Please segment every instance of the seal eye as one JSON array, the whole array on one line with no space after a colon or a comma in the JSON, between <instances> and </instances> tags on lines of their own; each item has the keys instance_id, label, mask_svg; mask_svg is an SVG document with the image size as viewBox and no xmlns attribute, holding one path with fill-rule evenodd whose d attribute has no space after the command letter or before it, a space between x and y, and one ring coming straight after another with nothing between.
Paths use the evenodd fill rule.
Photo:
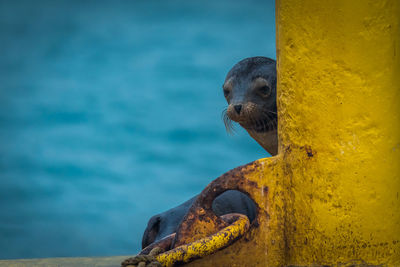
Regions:
<instances>
[{"instance_id":1,"label":"seal eye","mask_svg":"<svg viewBox=\"0 0 400 267\"><path fill-rule=\"evenodd\" d=\"M269 86L265 85L258 88L258 90L259 94L264 97L268 97L271 93L271 90Z\"/></svg>"},{"instance_id":2,"label":"seal eye","mask_svg":"<svg viewBox=\"0 0 400 267\"><path fill-rule=\"evenodd\" d=\"M229 95L230 91L230 90L223 88L223 92L225 97L227 97Z\"/></svg>"}]
</instances>

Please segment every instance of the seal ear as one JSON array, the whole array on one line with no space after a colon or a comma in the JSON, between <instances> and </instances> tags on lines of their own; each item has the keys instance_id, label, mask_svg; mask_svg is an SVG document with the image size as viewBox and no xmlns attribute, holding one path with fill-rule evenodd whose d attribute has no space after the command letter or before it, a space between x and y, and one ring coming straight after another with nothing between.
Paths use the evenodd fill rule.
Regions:
<instances>
[{"instance_id":1,"label":"seal ear","mask_svg":"<svg viewBox=\"0 0 400 267\"><path fill-rule=\"evenodd\" d=\"M154 215L156 216L151 217L146 228L142 238L142 249L143 249L154 242L158 234L160 227L161 217L158 215Z\"/></svg>"}]
</instances>

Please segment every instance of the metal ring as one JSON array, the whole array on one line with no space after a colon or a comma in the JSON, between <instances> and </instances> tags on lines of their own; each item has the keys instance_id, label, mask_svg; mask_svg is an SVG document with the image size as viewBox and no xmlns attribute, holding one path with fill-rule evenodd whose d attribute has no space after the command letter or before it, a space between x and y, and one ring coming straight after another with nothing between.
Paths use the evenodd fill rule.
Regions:
<instances>
[{"instance_id":1,"label":"metal ring","mask_svg":"<svg viewBox=\"0 0 400 267\"><path fill-rule=\"evenodd\" d=\"M233 223L212 235L195 241L191 243L180 246L156 256L156 258L163 266L168 267L174 266L176 264L187 263L195 259L209 255L219 250L228 246L242 236L249 229L250 225L249 219L244 215L234 213L236 214L227 214L236 219Z\"/></svg>"}]
</instances>

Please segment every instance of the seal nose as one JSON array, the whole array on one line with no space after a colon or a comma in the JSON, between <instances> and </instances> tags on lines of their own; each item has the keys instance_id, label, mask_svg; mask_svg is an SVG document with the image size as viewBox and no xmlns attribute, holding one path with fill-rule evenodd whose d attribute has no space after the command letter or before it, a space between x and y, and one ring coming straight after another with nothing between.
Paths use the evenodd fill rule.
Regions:
<instances>
[{"instance_id":1,"label":"seal nose","mask_svg":"<svg viewBox=\"0 0 400 267\"><path fill-rule=\"evenodd\" d=\"M239 113L239 116L242 108L242 105L234 105L234 108L238 115Z\"/></svg>"}]
</instances>

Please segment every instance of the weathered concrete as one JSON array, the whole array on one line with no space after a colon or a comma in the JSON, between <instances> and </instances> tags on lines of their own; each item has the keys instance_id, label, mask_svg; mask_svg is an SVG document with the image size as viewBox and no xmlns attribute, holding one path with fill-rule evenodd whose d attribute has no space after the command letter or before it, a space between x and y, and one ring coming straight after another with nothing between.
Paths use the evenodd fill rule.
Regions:
<instances>
[{"instance_id":1,"label":"weathered concrete","mask_svg":"<svg viewBox=\"0 0 400 267\"><path fill-rule=\"evenodd\" d=\"M13 260L0 260L0 266L9 267L65 267L90 267L94 266L99 267L120 267L122 261L129 256L114 256L112 257L93 257L59 258L53 258L35 259Z\"/></svg>"}]
</instances>

